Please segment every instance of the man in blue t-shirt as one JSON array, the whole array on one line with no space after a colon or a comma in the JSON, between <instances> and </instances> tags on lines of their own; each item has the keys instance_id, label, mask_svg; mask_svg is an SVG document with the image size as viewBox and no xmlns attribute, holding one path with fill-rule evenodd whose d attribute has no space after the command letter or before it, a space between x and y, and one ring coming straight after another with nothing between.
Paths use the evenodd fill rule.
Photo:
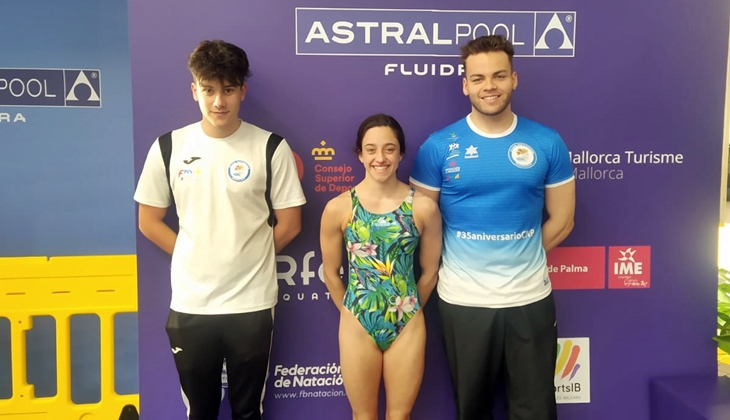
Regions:
<instances>
[{"instance_id":1,"label":"man in blue t-shirt","mask_svg":"<svg viewBox=\"0 0 730 420\"><path fill-rule=\"evenodd\" d=\"M469 115L430 136L418 152L410 179L412 185L439 202L444 224L443 262L439 272L438 295L447 357L450 365L459 420L491 419L494 393L501 374L505 380L509 418L516 420L553 420L557 418L554 388L554 375L557 346L557 325L554 301L546 263L546 252L560 244L572 230L575 204L575 184L568 149L556 131L512 113L510 100L519 80L512 66L513 46L502 37L493 35L473 39L460 50L465 69L462 92L471 100L472 110Z\"/></svg>"}]
</instances>

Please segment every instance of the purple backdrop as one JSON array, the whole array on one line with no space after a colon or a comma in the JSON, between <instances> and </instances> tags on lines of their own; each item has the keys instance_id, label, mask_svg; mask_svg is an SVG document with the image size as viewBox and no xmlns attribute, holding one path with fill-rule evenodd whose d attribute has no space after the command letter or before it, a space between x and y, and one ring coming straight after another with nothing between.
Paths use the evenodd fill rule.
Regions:
<instances>
[{"instance_id":1,"label":"purple backdrop","mask_svg":"<svg viewBox=\"0 0 730 420\"><path fill-rule=\"evenodd\" d=\"M240 117L285 136L304 164L303 183L308 200L303 212L304 231L282 254L279 265L281 289L265 408L267 419L348 418L348 403L327 364L337 364L337 315L317 272L321 262L318 244L319 218L325 202L362 177L363 169L351 151L357 125L367 115L381 111L394 115L405 128L409 147L398 174L406 181L416 149L429 133L469 113L469 104L462 94L458 66L457 46L443 44L468 30L510 32L516 41L525 43L514 63L521 83L513 98L514 111L558 129L573 154L618 154L621 163L578 163L576 228L564 246L606 248L606 271L594 274L605 279L601 290L556 290L561 336L590 338L590 404L560 404L561 419L645 419L649 417L649 381L653 377L686 373L715 375L715 321L716 253L729 4L722 0L706 0L699 9L692 0L600 1L555 0L547 4L536 0L522 2L461 0L418 2L417 8L471 11L458 13L392 11L314 10L310 8L340 7L341 2L320 0L305 5L289 2L219 0L205 4L188 0L129 0L134 112L135 171L138 175L150 144L158 134L199 119L199 112L190 95L186 56L201 39L221 38L241 45L250 55L253 75ZM169 259L138 234L141 414L143 419L177 419L184 415L178 385L164 329L169 299ZM454 413L448 371L440 344L437 308L432 302L425 308L429 333L425 381L415 407L414 419L450 419ZM607 285L616 261L607 247L651 246L651 280L649 288L613 289ZM402 22L402 45L393 36L382 39L381 25L371 31L371 44L365 43L365 29L355 22ZM682 155L681 163L627 163L627 152ZM413 8L416 2L375 0L359 4L369 8ZM320 375L286 375L278 368L326 366ZM342 26L334 33L334 21L352 22L352 27ZM561 27L547 31L555 14ZM396 34L399 27L390 27L384 32ZM542 33L546 47L537 49ZM486 10L512 13L473 13ZM385 54L432 54L412 56Z\"/></svg>"}]
</instances>

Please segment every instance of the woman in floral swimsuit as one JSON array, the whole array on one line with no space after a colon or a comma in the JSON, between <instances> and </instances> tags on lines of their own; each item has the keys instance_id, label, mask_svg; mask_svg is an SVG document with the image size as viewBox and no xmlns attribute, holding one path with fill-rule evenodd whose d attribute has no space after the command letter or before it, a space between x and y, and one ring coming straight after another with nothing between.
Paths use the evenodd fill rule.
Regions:
<instances>
[{"instance_id":1,"label":"woman in floral swimsuit","mask_svg":"<svg viewBox=\"0 0 730 420\"><path fill-rule=\"evenodd\" d=\"M320 238L326 285L340 313L339 339L341 368L345 387L355 420L376 420L378 411L378 393L382 377L385 386L387 419L408 420L419 390L423 374L426 336L425 321L421 310L436 284L441 252L441 216L436 202L416 192L396 178L396 171L405 151L404 132L395 119L380 113L367 118L358 129L356 151L365 168L365 178L355 187L330 201L323 212ZM346 289L340 276L343 248L347 253L349 269ZM414 274L414 254L418 248L421 273L417 283Z\"/></svg>"}]
</instances>

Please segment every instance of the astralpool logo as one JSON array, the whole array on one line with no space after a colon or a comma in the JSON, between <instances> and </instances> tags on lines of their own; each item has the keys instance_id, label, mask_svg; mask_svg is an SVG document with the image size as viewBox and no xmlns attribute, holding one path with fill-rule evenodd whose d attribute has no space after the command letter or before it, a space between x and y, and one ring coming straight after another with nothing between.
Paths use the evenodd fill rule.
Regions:
<instances>
[{"instance_id":1,"label":"astralpool logo","mask_svg":"<svg viewBox=\"0 0 730 420\"><path fill-rule=\"evenodd\" d=\"M0 106L27 107L73 107L98 108L102 106L101 99L101 71L91 69L36 69L0 68Z\"/></svg>"},{"instance_id":2,"label":"astralpool logo","mask_svg":"<svg viewBox=\"0 0 730 420\"><path fill-rule=\"evenodd\" d=\"M296 55L392 56L459 57L459 47L470 40L483 35L503 35L513 43L516 57L575 57L577 11L514 11L456 10L388 9L328 8L313 8L301 7L295 9L296 39Z\"/></svg>"},{"instance_id":3,"label":"astralpool logo","mask_svg":"<svg viewBox=\"0 0 730 420\"><path fill-rule=\"evenodd\" d=\"M557 344L557 356L554 381L555 385L556 401L559 403L586 403L590 402L590 367L589 338L560 338Z\"/></svg>"}]
</instances>

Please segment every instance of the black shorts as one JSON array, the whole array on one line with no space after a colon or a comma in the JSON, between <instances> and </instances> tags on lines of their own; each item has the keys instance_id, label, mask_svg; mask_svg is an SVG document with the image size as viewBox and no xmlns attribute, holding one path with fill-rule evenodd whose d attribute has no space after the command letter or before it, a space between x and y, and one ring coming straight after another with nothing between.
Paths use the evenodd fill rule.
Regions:
<instances>
[{"instance_id":1,"label":"black shorts","mask_svg":"<svg viewBox=\"0 0 730 420\"><path fill-rule=\"evenodd\" d=\"M557 326L553 294L537 302L523 306L497 309L460 306L438 300L446 353L450 368L457 408L457 420L491 420L494 398L500 378L504 378L508 416L509 420L555 420L557 416L554 383L554 378L557 353Z\"/></svg>"},{"instance_id":2,"label":"black shorts","mask_svg":"<svg viewBox=\"0 0 730 420\"><path fill-rule=\"evenodd\" d=\"M221 398L221 374L224 357L227 369L229 397L233 420L260 420L261 416L265 382L267 377L273 327L273 308L249 313L217 315L193 315L170 311L166 328L179 377L182 390L189 403L189 420L217 420Z\"/></svg>"}]
</instances>

